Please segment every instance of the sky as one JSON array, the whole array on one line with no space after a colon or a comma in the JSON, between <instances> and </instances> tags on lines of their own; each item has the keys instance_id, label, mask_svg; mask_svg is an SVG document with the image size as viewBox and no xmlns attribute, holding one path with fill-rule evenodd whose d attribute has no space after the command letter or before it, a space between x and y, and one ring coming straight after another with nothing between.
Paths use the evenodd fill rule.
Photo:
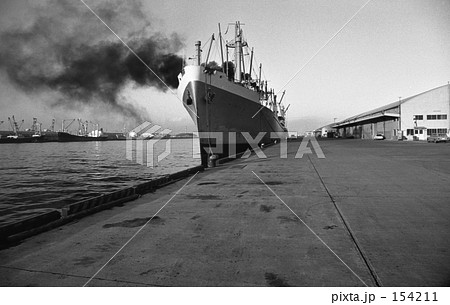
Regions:
<instances>
[{"instance_id":1,"label":"sky","mask_svg":"<svg viewBox=\"0 0 450 305\"><path fill-rule=\"evenodd\" d=\"M287 118L288 129L301 133L372 109L445 84L450 80L450 0L371 0L324 48L325 44L368 0L226 1L198 1L151 0L142 2L136 15L149 21L142 26L152 28L148 31L171 37L176 33L183 45L176 50L178 55L192 56L194 52L194 42L199 39L204 45L212 34L218 32L218 22L225 33L228 24L237 21L243 23L244 36L254 49L256 62L262 63L264 75L276 92L286 90L283 103L290 106ZM38 117L44 126L49 125L54 116L59 122L62 118L77 117L98 121L108 130L120 130L125 125L132 129L131 122L102 104L84 105L69 108L48 100L57 98L53 92L24 91L10 80L6 72L0 69L0 120L6 121L11 114L31 125L32 117ZM194 125L180 101L169 91L164 92L155 88L134 85L130 83L121 89L119 100L135 105L139 110L147 113L152 122L177 131L194 130ZM4 32L13 27L27 27L48 5L47 16L52 13L52 1L8 1L0 3L0 31ZM71 31L95 41L114 41L118 39L80 2L71 1L72 5L79 6L72 13L83 15L83 20L90 20L90 27L76 26ZM129 37L131 30L142 25L138 22L130 23L117 21L104 15L119 34ZM99 1L85 0L88 5L96 8ZM117 1L101 1L107 6L117 6ZM118 9L127 10L130 1L122 3ZM59 20L56 10L52 20ZM6 129L7 121L0 128ZM97 12L102 18L102 9Z\"/></svg>"}]
</instances>

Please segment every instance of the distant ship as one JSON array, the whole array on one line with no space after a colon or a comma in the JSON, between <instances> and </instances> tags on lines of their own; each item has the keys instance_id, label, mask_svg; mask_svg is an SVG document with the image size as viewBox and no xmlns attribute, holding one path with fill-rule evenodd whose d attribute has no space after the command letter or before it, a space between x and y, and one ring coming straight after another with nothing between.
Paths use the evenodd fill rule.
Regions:
<instances>
[{"instance_id":1,"label":"distant ship","mask_svg":"<svg viewBox=\"0 0 450 305\"><path fill-rule=\"evenodd\" d=\"M126 140L126 136L122 133L104 133L102 128L98 128L98 123L96 129L94 129L89 132L88 127L88 121L83 121L78 118L79 127L77 133L73 134L68 132L68 127L78 120L75 119L62 120L62 124L61 131L56 132L54 129L55 119L52 120L52 124L50 128L43 131L41 131L41 125L43 124L37 122L37 118L33 118L33 122L32 127L23 131L20 130L24 120L19 124L15 119L13 115L9 120L12 130L13 131L0 131L0 144L25 143L61 142L87 142L113 140ZM65 125L65 121L71 121L66 127ZM0 121L1 124L4 121Z\"/></svg>"},{"instance_id":2,"label":"distant ship","mask_svg":"<svg viewBox=\"0 0 450 305\"><path fill-rule=\"evenodd\" d=\"M79 124L77 134L71 134L66 131L72 123L76 121L76 119L67 120L71 122L66 126L64 125L66 120L63 120L62 119L62 124L61 131L57 133L57 142L76 142L99 141L104 141L108 140L108 136L104 135L102 128L88 132L88 121L83 121L80 119L77 120ZM98 123L97 126L98 128Z\"/></svg>"},{"instance_id":3,"label":"distant ship","mask_svg":"<svg viewBox=\"0 0 450 305\"><path fill-rule=\"evenodd\" d=\"M94 136L84 135L76 135L65 132L58 132L57 135L57 141L60 142L76 142L97 141L104 141L108 140L108 137L103 135Z\"/></svg>"},{"instance_id":4,"label":"distant ship","mask_svg":"<svg viewBox=\"0 0 450 305\"><path fill-rule=\"evenodd\" d=\"M287 109L278 102L274 90L267 90L267 81L261 81L261 68L257 79L252 79L252 68L253 50L249 68L245 71L243 48L248 44L244 41L240 22L235 22L235 39L226 45L226 49L233 48L235 51L234 62L228 60L224 61L222 56L222 66L214 65L208 62L202 64L201 53L201 41L196 42L195 64L185 66L179 76L178 96L197 127L199 133L202 164L206 165L211 156L218 158L234 156L245 151L250 148L249 139L256 141L259 146L277 141L277 136L282 137L288 132L285 123L285 114ZM219 40L223 39L219 29Z\"/></svg>"},{"instance_id":5,"label":"distant ship","mask_svg":"<svg viewBox=\"0 0 450 305\"><path fill-rule=\"evenodd\" d=\"M18 134L20 135L9 135L5 137L0 137L0 144L3 143L35 143L44 142L47 140L45 136L36 134L37 135L26 136L22 135Z\"/></svg>"}]
</instances>

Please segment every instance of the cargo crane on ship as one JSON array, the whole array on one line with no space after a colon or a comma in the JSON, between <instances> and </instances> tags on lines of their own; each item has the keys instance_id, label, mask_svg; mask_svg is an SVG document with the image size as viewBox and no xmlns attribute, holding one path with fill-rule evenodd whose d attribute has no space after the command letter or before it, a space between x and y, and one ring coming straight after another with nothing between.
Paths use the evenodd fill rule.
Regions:
<instances>
[{"instance_id":1,"label":"cargo crane on ship","mask_svg":"<svg viewBox=\"0 0 450 305\"><path fill-rule=\"evenodd\" d=\"M16 121L14 115L8 118L8 119L13 133L4 138L0 138L0 143L32 143L41 142L45 139L40 135L40 126L36 118L33 118L33 125L34 125L33 129L35 130L36 134L31 135L31 137L29 133L19 133L25 120L21 120L20 123ZM30 131L29 129L24 131Z\"/></svg>"},{"instance_id":2,"label":"cargo crane on ship","mask_svg":"<svg viewBox=\"0 0 450 305\"><path fill-rule=\"evenodd\" d=\"M53 118L52 121L52 123L49 129L50 129L50 131L54 132L54 129L56 120Z\"/></svg>"},{"instance_id":3,"label":"cargo crane on ship","mask_svg":"<svg viewBox=\"0 0 450 305\"><path fill-rule=\"evenodd\" d=\"M14 114L12 117L8 117L8 121L9 121L11 127L14 134L12 135L10 135L6 138L16 139L20 136L19 135L18 133L24 122L24 120L21 121L20 126L15 119Z\"/></svg>"},{"instance_id":4,"label":"cargo crane on ship","mask_svg":"<svg viewBox=\"0 0 450 305\"><path fill-rule=\"evenodd\" d=\"M77 119L78 123L78 127L77 134L78 135L84 136L87 135L88 123L88 121L83 121L79 118Z\"/></svg>"},{"instance_id":5,"label":"cargo crane on ship","mask_svg":"<svg viewBox=\"0 0 450 305\"><path fill-rule=\"evenodd\" d=\"M62 124L61 131L64 132L68 132L68 128L77 120L75 119L64 119L62 120ZM66 127L65 124L66 121L70 121L70 122Z\"/></svg>"},{"instance_id":6,"label":"cargo crane on ship","mask_svg":"<svg viewBox=\"0 0 450 305\"><path fill-rule=\"evenodd\" d=\"M53 117L52 122L49 128L48 129L44 129L44 132L54 132L54 129L56 120L55 120Z\"/></svg>"},{"instance_id":7,"label":"cargo crane on ship","mask_svg":"<svg viewBox=\"0 0 450 305\"><path fill-rule=\"evenodd\" d=\"M31 124L30 128L29 128L24 131L33 131L33 133L36 129L37 122L37 118L34 117L32 120L32 124Z\"/></svg>"},{"instance_id":8,"label":"cargo crane on ship","mask_svg":"<svg viewBox=\"0 0 450 305\"><path fill-rule=\"evenodd\" d=\"M32 121L32 123L31 128L30 128L25 131L30 131L35 133L31 136L33 137L40 137L42 132L42 123L41 123L36 120L38 119L34 117Z\"/></svg>"}]
</instances>

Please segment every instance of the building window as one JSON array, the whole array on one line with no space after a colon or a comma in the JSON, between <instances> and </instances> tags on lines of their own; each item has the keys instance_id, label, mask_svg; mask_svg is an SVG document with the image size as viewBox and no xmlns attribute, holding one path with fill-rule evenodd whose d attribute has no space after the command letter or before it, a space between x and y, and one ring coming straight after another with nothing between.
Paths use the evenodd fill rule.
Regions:
<instances>
[{"instance_id":1,"label":"building window","mask_svg":"<svg viewBox=\"0 0 450 305\"><path fill-rule=\"evenodd\" d=\"M423 120L423 115L414 115L414 120Z\"/></svg>"},{"instance_id":2,"label":"building window","mask_svg":"<svg viewBox=\"0 0 450 305\"><path fill-rule=\"evenodd\" d=\"M407 129L407 135L414 135L414 129Z\"/></svg>"},{"instance_id":3,"label":"building window","mask_svg":"<svg viewBox=\"0 0 450 305\"><path fill-rule=\"evenodd\" d=\"M416 136L418 134L418 130L416 128L415 132Z\"/></svg>"},{"instance_id":4,"label":"building window","mask_svg":"<svg viewBox=\"0 0 450 305\"><path fill-rule=\"evenodd\" d=\"M434 134L436 134L437 130L435 129L427 129L427 135L430 136Z\"/></svg>"},{"instance_id":5,"label":"building window","mask_svg":"<svg viewBox=\"0 0 450 305\"><path fill-rule=\"evenodd\" d=\"M427 115L427 120L446 120L447 118L447 114L444 114L440 115Z\"/></svg>"},{"instance_id":6,"label":"building window","mask_svg":"<svg viewBox=\"0 0 450 305\"><path fill-rule=\"evenodd\" d=\"M448 129L444 128L439 128L441 129L428 129L427 131L427 135L431 136L432 135L442 135L447 134Z\"/></svg>"},{"instance_id":7,"label":"building window","mask_svg":"<svg viewBox=\"0 0 450 305\"><path fill-rule=\"evenodd\" d=\"M420 134L423 134L423 130L420 130Z\"/></svg>"}]
</instances>

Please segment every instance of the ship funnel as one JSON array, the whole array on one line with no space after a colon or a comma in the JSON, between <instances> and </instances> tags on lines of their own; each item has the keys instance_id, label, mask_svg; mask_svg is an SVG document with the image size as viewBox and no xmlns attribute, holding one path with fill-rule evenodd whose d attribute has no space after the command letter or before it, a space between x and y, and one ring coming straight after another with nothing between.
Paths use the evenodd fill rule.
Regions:
<instances>
[{"instance_id":1,"label":"ship funnel","mask_svg":"<svg viewBox=\"0 0 450 305\"><path fill-rule=\"evenodd\" d=\"M201 64L201 51L202 53L201 46L201 41L196 41L195 45L196 49L196 53L197 65L200 66Z\"/></svg>"}]
</instances>

